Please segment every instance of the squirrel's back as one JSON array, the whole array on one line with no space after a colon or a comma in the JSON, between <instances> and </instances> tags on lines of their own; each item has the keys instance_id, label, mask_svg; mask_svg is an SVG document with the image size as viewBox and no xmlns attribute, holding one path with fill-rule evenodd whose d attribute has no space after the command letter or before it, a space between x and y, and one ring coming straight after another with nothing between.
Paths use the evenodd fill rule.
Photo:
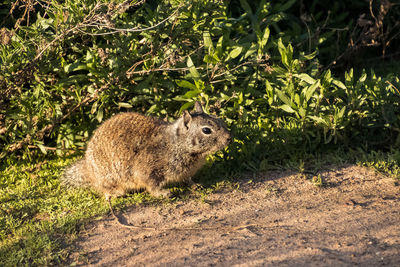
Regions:
<instances>
[{"instance_id":1,"label":"squirrel's back","mask_svg":"<svg viewBox=\"0 0 400 267\"><path fill-rule=\"evenodd\" d=\"M93 184L93 180L98 179L93 167L99 166L106 170L121 157L127 160L138 152L152 140L152 136L159 134L161 130L166 127L168 123L158 119L133 112L119 113L107 120L96 129L89 141L86 150L85 157L66 168L61 179L62 183L68 186L77 187L86 187Z\"/></svg>"},{"instance_id":2,"label":"squirrel's back","mask_svg":"<svg viewBox=\"0 0 400 267\"><path fill-rule=\"evenodd\" d=\"M88 144L88 146L97 142L100 140L104 146L119 144L118 142L126 143L131 146L135 145L140 146L150 141L151 136L158 133L169 124L159 119L132 112L127 112L118 114L105 121L97 130L95 130L91 139Z\"/></svg>"}]
</instances>

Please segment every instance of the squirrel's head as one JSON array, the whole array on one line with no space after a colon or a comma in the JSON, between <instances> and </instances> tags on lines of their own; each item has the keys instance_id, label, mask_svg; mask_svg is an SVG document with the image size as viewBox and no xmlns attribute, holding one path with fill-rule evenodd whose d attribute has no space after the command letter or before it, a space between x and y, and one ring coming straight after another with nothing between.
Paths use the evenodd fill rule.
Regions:
<instances>
[{"instance_id":1,"label":"squirrel's head","mask_svg":"<svg viewBox=\"0 0 400 267\"><path fill-rule=\"evenodd\" d=\"M190 153L202 154L203 155L211 154L223 148L229 144L232 138L231 135L223 121L211 115L209 115L204 112L200 102L195 102L195 112L189 113L186 109L183 114L175 123L176 134L179 141L183 143Z\"/></svg>"}]
</instances>

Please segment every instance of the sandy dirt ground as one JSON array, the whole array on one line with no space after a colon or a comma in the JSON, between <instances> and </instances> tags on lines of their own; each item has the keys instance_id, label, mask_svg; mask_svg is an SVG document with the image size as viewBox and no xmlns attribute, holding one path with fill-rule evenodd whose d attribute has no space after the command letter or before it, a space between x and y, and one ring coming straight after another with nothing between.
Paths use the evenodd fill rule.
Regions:
<instances>
[{"instance_id":1,"label":"sandy dirt ground","mask_svg":"<svg viewBox=\"0 0 400 267\"><path fill-rule=\"evenodd\" d=\"M324 182L325 186L317 186L302 174L286 171L272 171L238 181L238 187L226 186L210 194L204 199L198 196L165 204L143 204L126 209L117 213L121 220L135 225L151 227L155 229L127 229L122 227L110 216L91 222L81 234L74 246L74 250L69 256L67 265L89 266L356 266L400 266L400 188L398 181L384 176L370 169L354 166L345 166L338 168L326 168L318 173Z\"/></svg>"}]
</instances>

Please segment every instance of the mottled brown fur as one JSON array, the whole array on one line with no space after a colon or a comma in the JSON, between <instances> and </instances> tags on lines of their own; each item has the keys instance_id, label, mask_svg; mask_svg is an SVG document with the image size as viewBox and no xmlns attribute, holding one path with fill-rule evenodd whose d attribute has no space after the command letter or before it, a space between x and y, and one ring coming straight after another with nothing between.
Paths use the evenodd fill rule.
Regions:
<instances>
[{"instance_id":1,"label":"mottled brown fur","mask_svg":"<svg viewBox=\"0 0 400 267\"><path fill-rule=\"evenodd\" d=\"M163 188L167 183L184 181L191 182L191 178L204 163L206 156L223 148L230 142L231 136L224 123L217 118L204 113L200 103L196 102L196 112L191 114L185 111L182 117L172 123L168 123L161 120L136 113L124 113L116 115L103 123L94 133L88 144L84 158L67 168L62 179L65 184L92 188L102 193L108 198L112 196L121 196L132 190L145 189L155 196L168 196L170 192ZM202 128L211 129L210 133Z\"/></svg>"}]
</instances>

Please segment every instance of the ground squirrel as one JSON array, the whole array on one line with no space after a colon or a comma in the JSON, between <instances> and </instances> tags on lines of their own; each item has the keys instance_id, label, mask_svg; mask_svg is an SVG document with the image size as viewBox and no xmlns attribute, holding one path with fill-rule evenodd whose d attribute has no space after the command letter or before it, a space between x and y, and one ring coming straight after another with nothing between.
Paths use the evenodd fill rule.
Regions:
<instances>
[{"instance_id":1,"label":"ground squirrel","mask_svg":"<svg viewBox=\"0 0 400 267\"><path fill-rule=\"evenodd\" d=\"M146 190L155 196L169 196L171 192L163 187L167 184L173 182L191 182L192 175L204 164L206 156L227 146L231 139L231 134L221 120L204 112L200 102L195 102L195 112L191 113L185 110L182 116L174 122L170 123L154 118L131 112L118 114L105 121L94 133L88 143L84 157L66 169L62 178L64 184L75 186L92 188L101 193L108 199L112 196L122 196L131 191L142 189Z\"/></svg>"}]
</instances>

